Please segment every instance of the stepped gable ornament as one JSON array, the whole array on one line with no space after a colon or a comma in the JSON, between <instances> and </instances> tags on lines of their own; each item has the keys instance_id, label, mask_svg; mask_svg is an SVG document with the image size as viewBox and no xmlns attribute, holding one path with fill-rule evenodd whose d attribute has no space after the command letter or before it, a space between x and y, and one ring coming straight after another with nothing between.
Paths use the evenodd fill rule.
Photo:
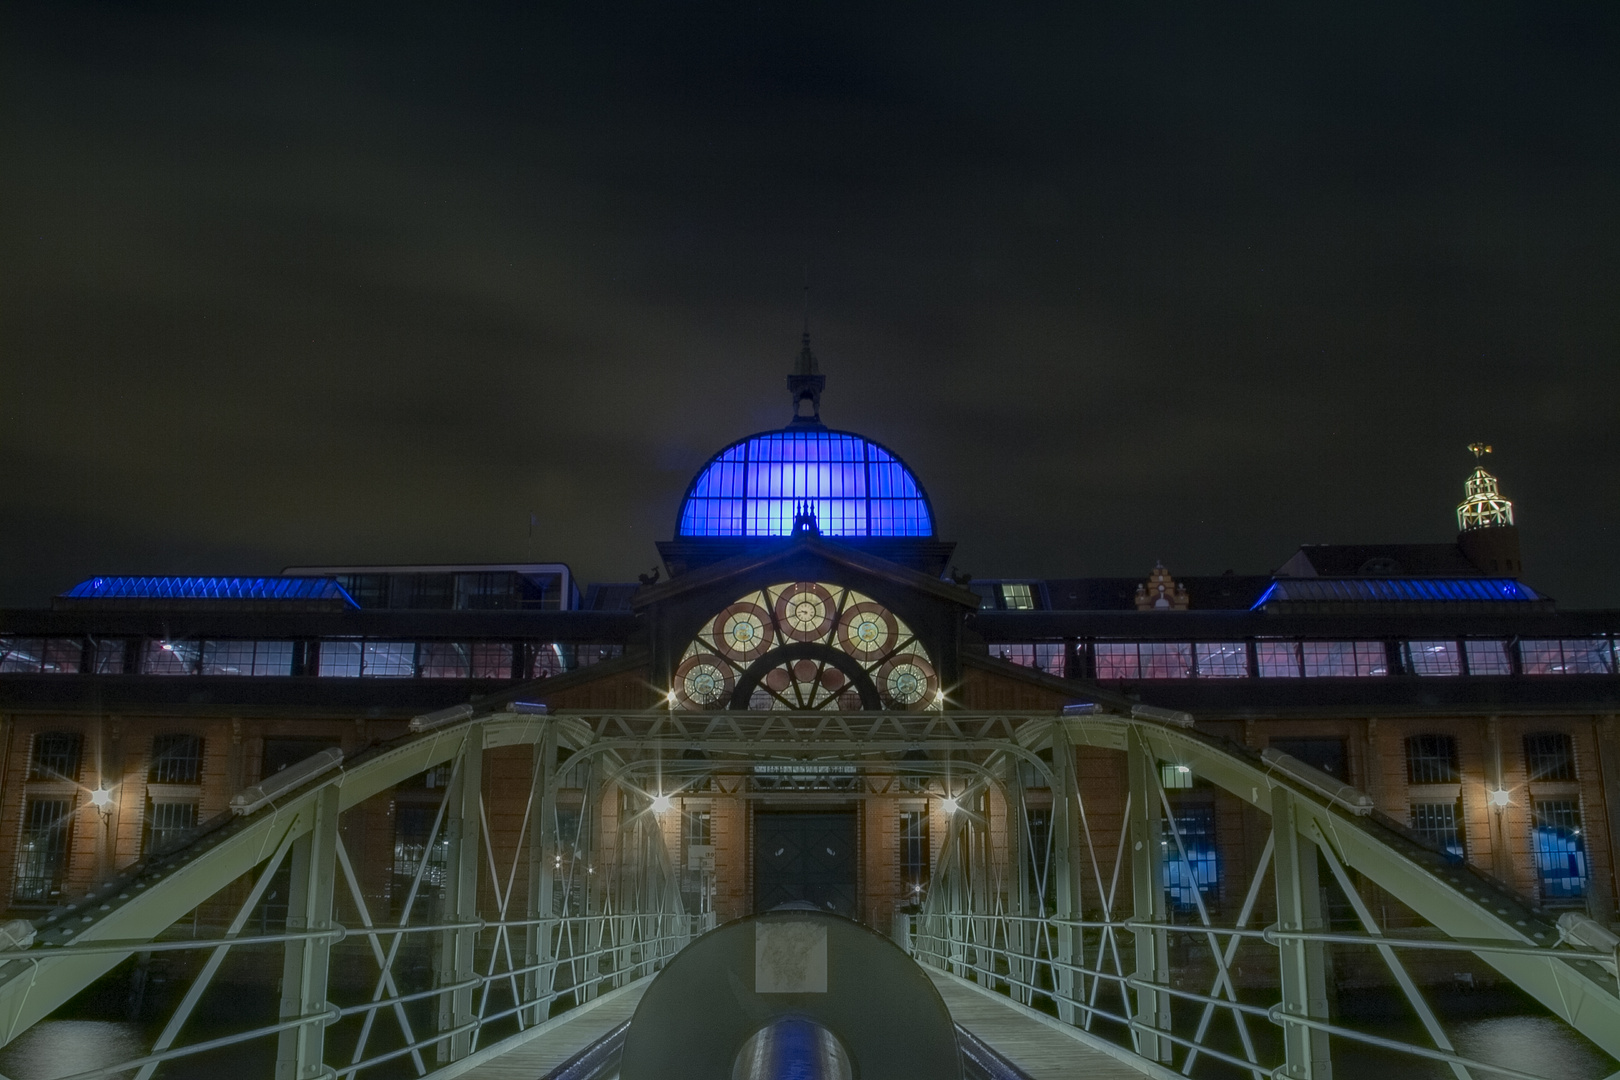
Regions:
<instances>
[{"instance_id":1,"label":"stepped gable ornament","mask_svg":"<svg viewBox=\"0 0 1620 1080\"><path fill-rule=\"evenodd\" d=\"M1465 482L1465 498L1456 508L1459 531L1466 532L1488 528L1510 526L1514 525L1512 503L1500 495L1497 479L1482 467L1484 456L1492 452L1492 446L1477 442L1467 446L1476 458L1476 467Z\"/></svg>"},{"instance_id":2,"label":"stepped gable ornament","mask_svg":"<svg viewBox=\"0 0 1620 1080\"><path fill-rule=\"evenodd\" d=\"M1138 585L1134 599L1137 610L1155 610L1164 611L1189 609L1190 600L1185 588L1174 580L1161 561L1156 563L1146 583Z\"/></svg>"}]
</instances>

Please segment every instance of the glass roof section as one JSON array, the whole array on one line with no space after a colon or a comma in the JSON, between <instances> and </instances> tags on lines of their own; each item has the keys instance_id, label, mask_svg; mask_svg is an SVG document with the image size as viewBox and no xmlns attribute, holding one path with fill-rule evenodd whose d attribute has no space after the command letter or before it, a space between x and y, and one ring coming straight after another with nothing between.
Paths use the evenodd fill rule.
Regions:
<instances>
[{"instance_id":1,"label":"glass roof section","mask_svg":"<svg viewBox=\"0 0 1620 1080\"><path fill-rule=\"evenodd\" d=\"M354 601L334 579L327 577L244 577L106 576L86 579L60 596L73 599L262 600L303 601L338 600L353 605Z\"/></svg>"},{"instance_id":2,"label":"glass roof section","mask_svg":"<svg viewBox=\"0 0 1620 1080\"><path fill-rule=\"evenodd\" d=\"M1352 603L1361 602L1403 603L1424 602L1527 602L1545 599L1531 589L1512 578L1361 578L1341 579L1307 578L1277 580L1252 606L1257 609L1274 602Z\"/></svg>"},{"instance_id":3,"label":"glass roof section","mask_svg":"<svg viewBox=\"0 0 1620 1080\"><path fill-rule=\"evenodd\" d=\"M818 428L760 433L733 444L717 454L692 482L682 508L677 533L681 537L787 536L793 531L794 514L807 504L823 535L849 537L934 536L931 508L919 481L895 454L862 436Z\"/></svg>"}]
</instances>

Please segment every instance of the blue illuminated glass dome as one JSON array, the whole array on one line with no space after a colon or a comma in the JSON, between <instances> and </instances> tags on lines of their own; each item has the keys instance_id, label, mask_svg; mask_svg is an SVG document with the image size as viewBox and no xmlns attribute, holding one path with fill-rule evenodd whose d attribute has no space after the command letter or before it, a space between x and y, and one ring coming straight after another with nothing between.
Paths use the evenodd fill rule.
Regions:
<instances>
[{"instance_id":1,"label":"blue illuminated glass dome","mask_svg":"<svg viewBox=\"0 0 1620 1080\"><path fill-rule=\"evenodd\" d=\"M690 538L787 536L792 533L795 515L808 505L823 535L841 537L933 537L932 509L920 482L896 455L877 443L855 434L829 430L815 424L756 434L732 444L716 455L694 479L683 502L676 536Z\"/></svg>"}]
</instances>

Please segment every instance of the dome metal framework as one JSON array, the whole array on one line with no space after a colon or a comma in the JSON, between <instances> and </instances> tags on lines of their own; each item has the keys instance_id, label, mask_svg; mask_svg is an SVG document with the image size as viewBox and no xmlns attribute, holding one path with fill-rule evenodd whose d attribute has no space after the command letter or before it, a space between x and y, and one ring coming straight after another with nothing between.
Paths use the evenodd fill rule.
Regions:
<instances>
[{"instance_id":1,"label":"dome metal framework","mask_svg":"<svg viewBox=\"0 0 1620 1080\"><path fill-rule=\"evenodd\" d=\"M682 506L676 535L685 538L789 536L793 531L795 515L808 507L822 535L841 537L930 537L935 534L931 506L920 482L899 457L881 445L856 434L809 426L756 434L731 444L713 457L690 485Z\"/></svg>"}]
</instances>

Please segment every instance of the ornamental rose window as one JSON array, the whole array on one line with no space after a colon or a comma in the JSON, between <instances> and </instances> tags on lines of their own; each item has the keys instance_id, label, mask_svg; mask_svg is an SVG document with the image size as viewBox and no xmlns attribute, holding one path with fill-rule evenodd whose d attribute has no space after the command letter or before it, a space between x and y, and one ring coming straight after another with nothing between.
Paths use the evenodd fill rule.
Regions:
<instances>
[{"instance_id":1,"label":"ornamental rose window","mask_svg":"<svg viewBox=\"0 0 1620 1080\"><path fill-rule=\"evenodd\" d=\"M673 703L684 709L829 710L891 709L908 710L939 709L940 680L931 657L906 623L882 604L855 590L819 582L788 582L750 593L714 615L685 650L675 670Z\"/></svg>"}]
</instances>

